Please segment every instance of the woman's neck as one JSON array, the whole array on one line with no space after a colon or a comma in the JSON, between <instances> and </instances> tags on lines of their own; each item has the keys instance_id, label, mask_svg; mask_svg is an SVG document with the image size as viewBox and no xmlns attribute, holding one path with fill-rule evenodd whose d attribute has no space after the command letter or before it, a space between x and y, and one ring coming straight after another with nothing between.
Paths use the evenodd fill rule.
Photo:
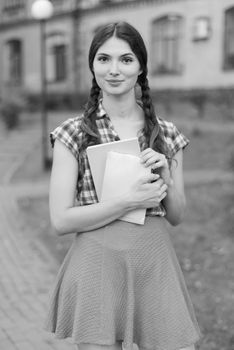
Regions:
<instances>
[{"instance_id":1,"label":"woman's neck","mask_svg":"<svg viewBox=\"0 0 234 350\"><path fill-rule=\"evenodd\" d=\"M102 103L105 110L110 118L133 119L142 119L142 115L140 106L138 105L136 101L135 96L111 96L103 95L103 101Z\"/></svg>"}]
</instances>

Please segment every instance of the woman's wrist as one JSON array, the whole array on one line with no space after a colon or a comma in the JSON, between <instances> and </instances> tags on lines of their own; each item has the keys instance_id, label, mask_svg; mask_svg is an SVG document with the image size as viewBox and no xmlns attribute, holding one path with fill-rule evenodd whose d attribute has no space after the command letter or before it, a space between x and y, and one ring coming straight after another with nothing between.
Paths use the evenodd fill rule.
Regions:
<instances>
[{"instance_id":1,"label":"woman's wrist","mask_svg":"<svg viewBox=\"0 0 234 350\"><path fill-rule=\"evenodd\" d=\"M174 182L172 178L170 177L166 182L166 184L168 188L169 189L173 188L174 184Z\"/></svg>"},{"instance_id":2,"label":"woman's wrist","mask_svg":"<svg viewBox=\"0 0 234 350\"><path fill-rule=\"evenodd\" d=\"M129 194L126 194L122 196L120 200L123 210L127 212L131 210L137 209L135 208L137 207L136 203L133 202L132 199L131 199Z\"/></svg>"}]
</instances>

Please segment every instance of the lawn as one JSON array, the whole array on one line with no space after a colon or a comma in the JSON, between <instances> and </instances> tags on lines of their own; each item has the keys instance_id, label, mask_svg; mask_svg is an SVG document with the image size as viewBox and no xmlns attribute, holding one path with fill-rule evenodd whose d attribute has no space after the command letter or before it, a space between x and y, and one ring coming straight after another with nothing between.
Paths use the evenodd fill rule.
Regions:
<instances>
[{"instance_id":1,"label":"lawn","mask_svg":"<svg viewBox=\"0 0 234 350\"><path fill-rule=\"evenodd\" d=\"M234 264L233 260L234 252L234 188L233 183L224 183L216 181L216 183L201 185L186 186L187 204L187 214L184 222L171 230L171 237L189 289L199 323L204 336L199 346L199 350L234 350L234 344ZM230 131L224 132L211 132L202 127L202 121L197 118L194 111L186 114L192 120L197 122L195 127L188 127L188 123L184 123L177 109L177 115L171 118L177 122L180 129L190 140L190 144L184 154L184 170L210 170L215 169L234 170L234 154L233 135ZM38 198L19 198L19 207L25 220L25 234L29 240L37 239L48 251L54 257L55 263L53 269L55 274L71 243L73 236L69 235L62 237L57 237L50 226L48 210L48 198L42 196ZM15 182L35 181L43 178L48 178L48 174L42 173L40 159L40 147L36 147L28 157L25 163L16 174L13 180ZM213 125L211 112L205 120ZM218 125L228 122L223 120Z\"/></svg>"}]
</instances>

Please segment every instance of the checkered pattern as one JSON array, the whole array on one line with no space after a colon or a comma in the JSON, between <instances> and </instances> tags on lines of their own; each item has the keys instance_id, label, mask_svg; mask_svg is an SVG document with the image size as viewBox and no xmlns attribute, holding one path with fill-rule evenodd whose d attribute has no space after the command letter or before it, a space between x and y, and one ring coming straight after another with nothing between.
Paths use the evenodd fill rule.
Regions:
<instances>
[{"instance_id":1,"label":"checkered pattern","mask_svg":"<svg viewBox=\"0 0 234 350\"><path fill-rule=\"evenodd\" d=\"M52 148L56 139L60 140L72 153L79 163L79 170L77 186L77 205L87 205L99 202L98 201L95 189L89 164L86 152L79 152L83 139L81 128L80 128L83 116L82 115L67 120L55 129L50 135ZM168 146L173 157L179 149L183 148L190 142L176 127L173 123L158 118L158 121L163 133L164 138ZM100 101L98 108L96 121L102 143L117 141L120 139L111 122ZM147 215L154 216L165 216L166 213L164 208L161 204L160 206L153 208L147 210ZM146 139L142 131L140 131L138 137L141 150L147 149L147 144ZM81 174L81 169L85 170L83 174Z\"/></svg>"}]
</instances>

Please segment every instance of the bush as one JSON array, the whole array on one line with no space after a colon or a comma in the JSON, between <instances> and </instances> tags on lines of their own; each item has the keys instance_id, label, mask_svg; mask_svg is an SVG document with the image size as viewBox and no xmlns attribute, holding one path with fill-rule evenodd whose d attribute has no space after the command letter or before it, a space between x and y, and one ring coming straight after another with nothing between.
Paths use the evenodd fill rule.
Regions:
<instances>
[{"instance_id":1,"label":"bush","mask_svg":"<svg viewBox=\"0 0 234 350\"><path fill-rule=\"evenodd\" d=\"M196 109L198 113L198 117L201 119L203 119L205 115L205 108L207 100L207 96L206 94L201 92L197 92L192 95L191 96L189 99L191 103Z\"/></svg>"},{"instance_id":2,"label":"bush","mask_svg":"<svg viewBox=\"0 0 234 350\"><path fill-rule=\"evenodd\" d=\"M70 110L80 108L86 102L87 98L86 94L82 95L69 93L54 93L48 92L46 98L46 106L48 110ZM27 109L32 112L34 112L41 109L41 98L40 94L28 94L27 97Z\"/></svg>"},{"instance_id":3,"label":"bush","mask_svg":"<svg viewBox=\"0 0 234 350\"><path fill-rule=\"evenodd\" d=\"M20 119L20 114L22 109L22 105L17 101L11 100L7 101L2 101L0 107L0 111L1 117L7 129L10 130L15 128L19 125Z\"/></svg>"},{"instance_id":4,"label":"bush","mask_svg":"<svg viewBox=\"0 0 234 350\"><path fill-rule=\"evenodd\" d=\"M234 171L234 148L230 153L228 161L228 165L230 170L233 171Z\"/></svg>"}]
</instances>

